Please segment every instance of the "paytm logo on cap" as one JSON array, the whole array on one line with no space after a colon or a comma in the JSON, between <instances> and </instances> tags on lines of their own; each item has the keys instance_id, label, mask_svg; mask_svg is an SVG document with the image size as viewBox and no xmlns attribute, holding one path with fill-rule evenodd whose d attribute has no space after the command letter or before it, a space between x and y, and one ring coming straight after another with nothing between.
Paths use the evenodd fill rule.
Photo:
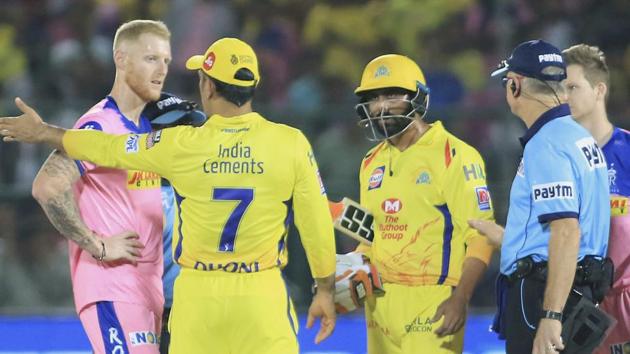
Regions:
<instances>
[{"instance_id":1,"label":"paytm logo on cap","mask_svg":"<svg viewBox=\"0 0 630 354\"><path fill-rule=\"evenodd\" d=\"M562 63L563 61L562 56L558 54L553 53L551 54L543 54L538 56L539 62L539 63L546 62L558 62Z\"/></svg>"}]
</instances>

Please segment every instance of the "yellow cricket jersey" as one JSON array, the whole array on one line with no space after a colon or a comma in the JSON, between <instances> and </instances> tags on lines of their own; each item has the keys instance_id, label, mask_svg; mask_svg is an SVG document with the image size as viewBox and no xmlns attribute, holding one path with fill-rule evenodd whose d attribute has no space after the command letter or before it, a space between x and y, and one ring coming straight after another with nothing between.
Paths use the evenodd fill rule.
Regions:
<instances>
[{"instance_id":1,"label":"yellow cricket jersey","mask_svg":"<svg viewBox=\"0 0 630 354\"><path fill-rule=\"evenodd\" d=\"M467 256L474 256L488 264L493 249L484 237L468 226L467 219L493 219L492 205L486 183L484 162L476 150L446 131L439 120L413 145L402 152L385 141L370 150L363 160L360 169L360 184L361 204L373 212L375 237L369 253L385 281L409 285L429 285L438 284L457 286L462 272L463 259Z\"/></svg>"},{"instance_id":2,"label":"yellow cricket jersey","mask_svg":"<svg viewBox=\"0 0 630 354\"><path fill-rule=\"evenodd\" d=\"M173 257L183 267L204 271L255 272L275 267L283 267L287 262L286 240L289 226L293 221L297 227L314 277L325 277L335 272L335 248L332 222L327 203L327 198L309 142L300 130L270 122L256 113L249 113L241 116L226 118L214 114L202 127L180 126L146 134L110 135L91 130L70 130L63 137L64 150L73 158L90 161L102 166L155 172L169 180L175 190L176 214L174 228Z\"/></svg>"}]
</instances>

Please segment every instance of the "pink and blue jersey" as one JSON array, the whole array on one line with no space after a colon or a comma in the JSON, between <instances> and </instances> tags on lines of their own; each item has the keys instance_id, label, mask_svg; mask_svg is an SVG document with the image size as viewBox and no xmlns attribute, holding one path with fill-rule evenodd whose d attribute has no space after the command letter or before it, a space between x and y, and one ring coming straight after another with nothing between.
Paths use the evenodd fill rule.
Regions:
<instances>
[{"instance_id":1,"label":"pink and blue jersey","mask_svg":"<svg viewBox=\"0 0 630 354\"><path fill-rule=\"evenodd\" d=\"M139 241L144 245L137 266L126 263L104 265L98 262L88 253L82 250L74 243L70 241L70 264L77 313L88 305L100 301L121 302L142 305L157 314L161 314L164 301L161 278L163 269L162 224L163 219L160 186L160 178L157 174L140 171L104 168L85 161L76 161L82 176L74 188L81 216L89 228L100 235L106 237L126 231L136 232L139 236ZM108 96L93 107L76 122L74 128L99 130L112 134L146 133L151 131L150 123L145 117L141 117L139 127L122 114L113 98Z\"/></svg>"},{"instance_id":2,"label":"pink and blue jersey","mask_svg":"<svg viewBox=\"0 0 630 354\"><path fill-rule=\"evenodd\" d=\"M619 128L615 128L611 138L602 149L607 161L611 213L608 255L613 261L615 268L613 287L608 293L601 305L602 309L613 316L618 321L596 352L597 354L618 353L623 353L630 344L630 210L630 132Z\"/></svg>"},{"instance_id":3,"label":"pink and blue jersey","mask_svg":"<svg viewBox=\"0 0 630 354\"><path fill-rule=\"evenodd\" d=\"M630 132L619 128L615 128L611 138L607 144L602 148L607 161L609 186L611 198L611 217L610 236L608 254L613 260L615 268L614 288L625 288L630 286L630 216L629 208L630 206L629 200L630 196Z\"/></svg>"}]
</instances>

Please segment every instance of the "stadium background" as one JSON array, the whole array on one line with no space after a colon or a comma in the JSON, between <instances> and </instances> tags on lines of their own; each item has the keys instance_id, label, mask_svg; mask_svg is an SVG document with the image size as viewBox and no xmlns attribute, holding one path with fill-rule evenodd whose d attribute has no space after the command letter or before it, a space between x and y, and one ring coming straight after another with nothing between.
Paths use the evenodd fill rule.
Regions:
<instances>
[{"instance_id":1,"label":"stadium background","mask_svg":"<svg viewBox=\"0 0 630 354\"><path fill-rule=\"evenodd\" d=\"M504 222L509 188L521 150L517 140L525 127L509 112L501 85L487 77L490 71L518 42L541 37L562 48L581 42L598 45L606 52L612 80L609 111L612 122L630 129L630 106L626 101L630 94L630 4L625 0L562 0L550 1L502 0L444 0L336 1L245 0L223 1L182 0L2 0L0 15L0 114L16 114L12 99L18 95L35 105L50 122L66 127L108 92L114 76L111 48L114 30L128 19L147 18L164 20L172 32L173 63L164 89L198 101L196 74L184 70L185 58L204 51L211 42L223 36L237 36L252 44L260 57L262 81L255 99L255 108L273 121L291 124L303 130L312 142L330 198L358 197L357 170L361 158L370 146L356 126L354 90L364 65L375 56L392 51L415 58L425 72L432 91L428 121L442 120L448 129L478 149L486 160L488 180L499 222ZM32 179L50 150L28 145L0 144L0 352L86 351L88 347L74 316L65 239L58 235L29 193ZM501 347L487 330L494 303L494 280L497 270L496 258L473 298L466 347L468 353L488 353ZM329 345L311 348L308 330L301 333L304 352L364 353L362 319L346 317ZM298 237L290 237L290 263L285 272L298 307L303 311L309 303L310 277ZM337 236L338 253L350 251L355 245L343 236Z\"/></svg>"}]
</instances>

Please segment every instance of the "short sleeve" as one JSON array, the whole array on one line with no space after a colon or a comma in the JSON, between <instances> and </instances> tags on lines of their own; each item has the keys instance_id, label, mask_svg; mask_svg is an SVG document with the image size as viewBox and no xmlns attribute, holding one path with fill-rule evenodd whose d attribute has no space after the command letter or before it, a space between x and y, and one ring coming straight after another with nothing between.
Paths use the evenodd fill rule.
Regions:
<instances>
[{"instance_id":1,"label":"short sleeve","mask_svg":"<svg viewBox=\"0 0 630 354\"><path fill-rule=\"evenodd\" d=\"M577 218L579 214L579 204L574 164L570 155L562 150L557 146L553 146L546 141L543 145L536 145L526 151L523 158L524 164L524 173L530 189L533 216L537 217L540 223L547 223L556 219L569 218Z\"/></svg>"}]
</instances>

